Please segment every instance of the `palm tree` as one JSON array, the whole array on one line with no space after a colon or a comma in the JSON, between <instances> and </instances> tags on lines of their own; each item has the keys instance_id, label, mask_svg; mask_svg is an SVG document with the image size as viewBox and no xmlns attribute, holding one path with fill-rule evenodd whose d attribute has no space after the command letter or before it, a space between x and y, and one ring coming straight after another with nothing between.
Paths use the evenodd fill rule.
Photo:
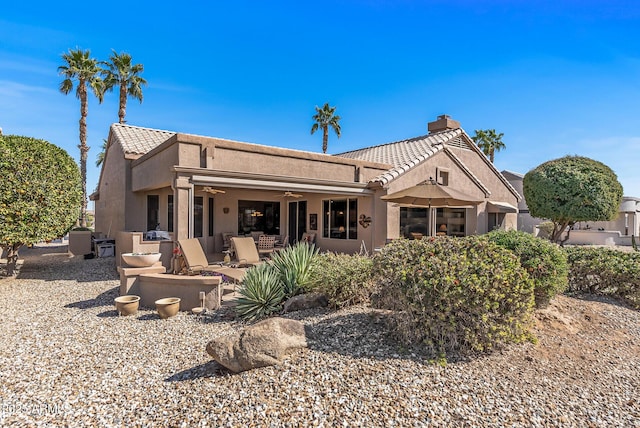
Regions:
<instances>
[{"instance_id":1,"label":"palm tree","mask_svg":"<svg viewBox=\"0 0 640 428\"><path fill-rule=\"evenodd\" d=\"M88 88L98 99L99 103L103 103L104 85L100 75L100 69L98 65L98 61L90 56L90 50L82 50L78 48L74 50L70 49L68 53L62 54L64 65L58 67L58 73L64 77L59 87L60 91L66 95L70 93L74 88L75 81L76 96L80 101L79 139L80 159L82 190L83 194L80 217L80 226L86 227L87 191L86 187L87 171L87 154L90 148L86 145L87 137L87 129L86 120L88 112Z\"/></svg>"},{"instance_id":2,"label":"palm tree","mask_svg":"<svg viewBox=\"0 0 640 428\"><path fill-rule=\"evenodd\" d=\"M101 148L101 152L97 155L96 162L96 167L100 167L103 163L104 162L108 143L107 139L103 139L103 143Z\"/></svg>"},{"instance_id":3,"label":"palm tree","mask_svg":"<svg viewBox=\"0 0 640 428\"><path fill-rule=\"evenodd\" d=\"M503 133L496 134L495 129L490 129L488 130L475 130L475 134L472 138L473 140L483 152L487 156L490 158L491 163L495 162L494 161L494 156L495 152L499 151L507 147L502 141Z\"/></svg>"},{"instance_id":4,"label":"palm tree","mask_svg":"<svg viewBox=\"0 0 640 428\"><path fill-rule=\"evenodd\" d=\"M147 81L139 75L145 70L143 64L132 64L132 59L130 54L123 52L119 54L113 49L109 61L101 63L107 67L102 72L104 77L105 89L111 92L115 86L119 86L119 112L118 110L119 123L125 123L126 107L128 97L132 97L138 100L142 103L143 99L142 87L147 85Z\"/></svg>"},{"instance_id":5,"label":"palm tree","mask_svg":"<svg viewBox=\"0 0 640 428\"><path fill-rule=\"evenodd\" d=\"M312 125L311 134L314 134L318 129L322 129L323 133L323 145L322 147L323 153L326 153L328 144L328 131L329 127L332 127L339 139L341 135L341 128L339 122L341 118L335 114L336 107L330 107L328 102L321 108L315 105L316 114L311 118L316 122Z\"/></svg>"}]
</instances>

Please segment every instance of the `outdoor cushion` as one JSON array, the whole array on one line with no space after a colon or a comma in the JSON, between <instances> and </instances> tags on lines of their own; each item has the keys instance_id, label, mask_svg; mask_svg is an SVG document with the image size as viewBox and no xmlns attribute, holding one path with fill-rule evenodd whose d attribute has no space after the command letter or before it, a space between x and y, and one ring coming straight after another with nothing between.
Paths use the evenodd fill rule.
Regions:
<instances>
[{"instance_id":1,"label":"outdoor cushion","mask_svg":"<svg viewBox=\"0 0 640 428\"><path fill-rule=\"evenodd\" d=\"M252 237L232 237L231 239L236 253L236 257L239 263L253 265L262 264L255 242Z\"/></svg>"},{"instance_id":2,"label":"outdoor cushion","mask_svg":"<svg viewBox=\"0 0 640 428\"><path fill-rule=\"evenodd\" d=\"M241 283L244 277L245 269L234 268L227 266L222 266L215 264L209 264L204 251L198 239L196 238L192 238L188 239L182 239L177 241L181 249L182 255L187 267L189 274L196 274L203 271L220 273L236 281Z\"/></svg>"}]
</instances>

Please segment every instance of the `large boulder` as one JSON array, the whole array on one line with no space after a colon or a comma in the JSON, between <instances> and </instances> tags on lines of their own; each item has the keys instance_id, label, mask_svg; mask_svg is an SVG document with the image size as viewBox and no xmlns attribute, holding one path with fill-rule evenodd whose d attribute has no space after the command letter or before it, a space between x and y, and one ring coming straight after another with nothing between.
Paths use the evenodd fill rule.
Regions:
<instances>
[{"instance_id":1,"label":"large boulder","mask_svg":"<svg viewBox=\"0 0 640 428\"><path fill-rule=\"evenodd\" d=\"M246 328L239 333L215 339L208 343L206 350L219 364L236 373L256 368L279 364L291 351L308 346L307 344L304 325L299 321L275 317L264 320Z\"/></svg>"},{"instance_id":2,"label":"large boulder","mask_svg":"<svg viewBox=\"0 0 640 428\"><path fill-rule=\"evenodd\" d=\"M285 302L283 310L285 313L290 312L302 310L322 307L326 307L328 304L328 299L326 295L322 293L313 292L303 294L294 296L289 299Z\"/></svg>"}]
</instances>

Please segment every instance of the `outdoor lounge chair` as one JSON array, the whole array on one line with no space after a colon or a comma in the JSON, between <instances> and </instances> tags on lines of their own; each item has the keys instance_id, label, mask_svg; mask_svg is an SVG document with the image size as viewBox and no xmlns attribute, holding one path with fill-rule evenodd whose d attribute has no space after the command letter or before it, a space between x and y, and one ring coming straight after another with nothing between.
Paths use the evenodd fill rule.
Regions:
<instances>
[{"instance_id":1,"label":"outdoor lounge chair","mask_svg":"<svg viewBox=\"0 0 640 428\"><path fill-rule=\"evenodd\" d=\"M252 237L232 237L231 240L232 241L238 263L244 265L258 265L264 262L261 259L255 243Z\"/></svg>"},{"instance_id":2,"label":"outdoor lounge chair","mask_svg":"<svg viewBox=\"0 0 640 428\"><path fill-rule=\"evenodd\" d=\"M177 241L180 247L183 258L187 268L187 272L191 275L203 272L216 272L227 276L238 282L242 282L244 275L244 269L233 268L216 264L209 264L205 253L198 239L196 238L191 238L189 239L181 239Z\"/></svg>"}]
</instances>

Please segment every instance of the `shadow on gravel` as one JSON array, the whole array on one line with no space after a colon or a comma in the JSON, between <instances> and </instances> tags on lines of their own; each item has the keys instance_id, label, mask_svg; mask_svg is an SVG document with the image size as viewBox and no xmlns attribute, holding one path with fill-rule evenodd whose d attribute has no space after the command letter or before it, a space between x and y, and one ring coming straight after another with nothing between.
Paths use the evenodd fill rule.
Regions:
<instances>
[{"instance_id":1,"label":"shadow on gravel","mask_svg":"<svg viewBox=\"0 0 640 428\"><path fill-rule=\"evenodd\" d=\"M20 248L19 253L22 264L16 276L17 279L32 279L50 281L69 280L81 282L88 282L114 280L119 279L113 258L105 258L85 259L81 257L69 257L67 250L67 245L63 246Z\"/></svg>"},{"instance_id":2,"label":"shadow on gravel","mask_svg":"<svg viewBox=\"0 0 640 428\"><path fill-rule=\"evenodd\" d=\"M207 310L204 314L198 315L197 319L200 323L205 324L227 323L231 322L236 321L236 315L234 309L231 307L222 307L215 310Z\"/></svg>"},{"instance_id":3,"label":"shadow on gravel","mask_svg":"<svg viewBox=\"0 0 640 428\"><path fill-rule=\"evenodd\" d=\"M85 309L104 306L112 306L115 298L119 295L119 287L115 287L100 294L93 299L85 300L67 304L64 308L70 308Z\"/></svg>"},{"instance_id":4,"label":"shadow on gravel","mask_svg":"<svg viewBox=\"0 0 640 428\"><path fill-rule=\"evenodd\" d=\"M115 310L110 310L102 312L98 314L97 313L97 317L104 318L118 317L119 315L118 311L114 309Z\"/></svg>"},{"instance_id":5,"label":"shadow on gravel","mask_svg":"<svg viewBox=\"0 0 640 428\"><path fill-rule=\"evenodd\" d=\"M208 362L177 373L165 379L166 382L177 382L197 379L202 378L220 377L233 375L233 373L215 361L212 360Z\"/></svg>"},{"instance_id":6,"label":"shadow on gravel","mask_svg":"<svg viewBox=\"0 0 640 428\"><path fill-rule=\"evenodd\" d=\"M603 303L612 305L629 310L634 311L640 311L640 307L634 307L633 301L626 301L623 297L617 296L612 296L601 294L592 294L585 292L566 292L565 295L569 297L578 299L588 301Z\"/></svg>"},{"instance_id":7,"label":"shadow on gravel","mask_svg":"<svg viewBox=\"0 0 640 428\"><path fill-rule=\"evenodd\" d=\"M136 318L142 321L155 320L159 320L160 318L160 316L156 313L149 313L140 316Z\"/></svg>"},{"instance_id":8,"label":"shadow on gravel","mask_svg":"<svg viewBox=\"0 0 640 428\"><path fill-rule=\"evenodd\" d=\"M308 348L315 351L330 353L335 353L356 358L373 358L379 360L408 360L423 364L432 364L439 357L418 346L409 347L402 344L394 338L385 321L384 314L377 312L359 313L336 316L305 327L307 338ZM448 363L468 361L474 357L451 354L446 356Z\"/></svg>"}]
</instances>

